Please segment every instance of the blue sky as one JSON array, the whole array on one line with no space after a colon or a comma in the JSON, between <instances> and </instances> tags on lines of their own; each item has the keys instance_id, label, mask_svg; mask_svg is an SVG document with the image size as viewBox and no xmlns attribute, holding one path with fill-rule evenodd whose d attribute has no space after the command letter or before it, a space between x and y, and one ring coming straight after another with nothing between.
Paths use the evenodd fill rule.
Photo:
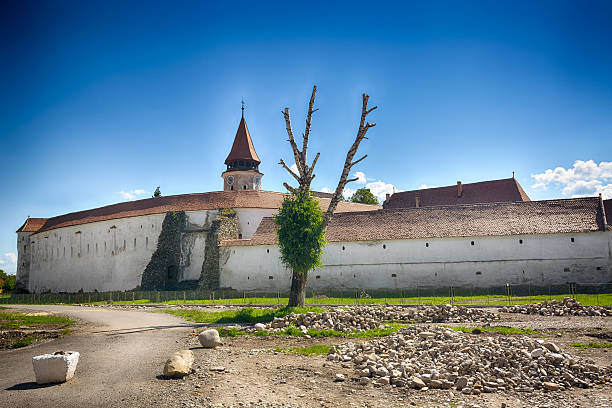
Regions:
<instances>
[{"instance_id":1,"label":"blue sky","mask_svg":"<svg viewBox=\"0 0 612 408\"><path fill-rule=\"evenodd\" d=\"M345 2L143 2L50 2L4 1L0 18L0 171L2 186L0 205L0 268L15 272L16 230L28 216L45 217L149 196L158 184L164 195L220 190L223 164L239 122L241 97L247 102L246 119L262 164L264 189L280 191L290 177L277 165L279 158L291 159L280 110L291 107L296 134L303 128L305 109L313 83L319 88L310 152L322 152L313 188L335 188L347 148L354 137L360 113L361 93L366 91L379 109L370 116L377 124L359 150L369 157L356 168L364 183L352 183L352 189L367 185L380 196L389 191L511 177L512 171L533 200L599 193L612 196L612 2L521 1Z\"/></svg>"}]
</instances>

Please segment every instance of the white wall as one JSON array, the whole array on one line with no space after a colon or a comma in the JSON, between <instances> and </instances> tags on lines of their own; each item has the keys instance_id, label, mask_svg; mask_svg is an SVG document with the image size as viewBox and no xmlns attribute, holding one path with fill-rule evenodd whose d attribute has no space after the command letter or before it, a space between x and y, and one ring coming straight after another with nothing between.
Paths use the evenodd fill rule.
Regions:
<instances>
[{"instance_id":1,"label":"white wall","mask_svg":"<svg viewBox=\"0 0 612 408\"><path fill-rule=\"evenodd\" d=\"M123 218L55 229L40 234L19 233L17 238L18 250L18 279L31 292L51 292L106 291L133 290L141 284L142 275L156 249L165 213L152 215ZM178 280L198 280L201 276L205 255L207 230L218 215L218 210L186 211L186 225L180 239L181 251ZM252 237L263 217L273 215L274 209L237 209L239 227L244 239Z\"/></svg>"},{"instance_id":2,"label":"white wall","mask_svg":"<svg viewBox=\"0 0 612 408\"><path fill-rule=\"evenodd\" d=\"M101 291L133 289L140 285L142 274L155 250L165 214L151 215L117 219L61 228L32 235L30 239L30 271L29 290L33 292L58 291L69 292L86 291Z\"/></svg>"},{"instance_id":3,"label":"white wall","mask_svg":"<svg viewBox=\"0 0 612 408\"><path fill-rule=\"evenodd\" d=\"M563 284L569 281L587 283L609 282L612 278L611 246L612 232L593 232L589 233L486 237L406 240L328 243L324 249L322 259L325 266L310 273L308 285L314 288L355 288L372 289L413 288L417 286L501 286L506 283L540 285ZM221 272L221 286L242 290L265 290L288 289L291 281L290 273L280 262L278 246L235 246L221 248L220 266Z\"/></svg>"},{"instance_id":4,"label":"white wall","mask_svg":"<svg viewBox=\"0 0 612 408\"><path fill-rule=\"evenodd\" d=\"M258 227L264 217L269 217L276 214L279 209L270 209L248 208L235 209L238 216L239 227L239 231L243 239L251 239Z\"/></svg>"}]
</instances>

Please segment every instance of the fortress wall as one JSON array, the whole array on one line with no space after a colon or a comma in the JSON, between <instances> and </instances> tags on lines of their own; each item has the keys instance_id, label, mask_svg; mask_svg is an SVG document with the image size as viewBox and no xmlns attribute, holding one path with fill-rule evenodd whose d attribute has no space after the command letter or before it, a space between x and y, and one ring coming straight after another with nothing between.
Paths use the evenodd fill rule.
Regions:
<instances>
[{"instance_id":1,"label":"fortress wall","mask_svg":"<svg viewBox=\"0 0 612 408\"><path fill-rule=\"evenodd\" d=\"M142 273L156 248L158 239L165 214L150 215L118 219L60 228L32 235L30 239L30 264L28 289L32 292L51 292L104 291L133 289L140 285Z\"/></svg>"},{"instance_id":2,"label":"fortress wall","mask_svg":"<svg viewBox=\"0 0 612 408\"><path fill-rule=\"evenodd\" d=\"M324 249L322 259L325 266L309 273L308 288L335 288L390 289L413 288L417 285L434 287L463 286L487 287L502 286L507 283L542 286L572 282L599 283L612 281L612 263L611 258L612 232L593 232L587 233L510 236L349 242L329 242ZM290 287L291 273L281 264L278 246L234 246L220 248L221 287L243 290L285 290Z\"/></svg>"},{"instance_id":3,"label":"fortress wall","mask_svg":"<svg viewBox=\"0 0 612 408\"><path fill-rule=\"evenodd\" d=\"M259 225L264 217L269 217L277 213L279 209L269 209L247 208L240 208L235 210L238 216L239 227L239 231L243 239L250 239L255 233Z\"/></svg>"}]
</instances>

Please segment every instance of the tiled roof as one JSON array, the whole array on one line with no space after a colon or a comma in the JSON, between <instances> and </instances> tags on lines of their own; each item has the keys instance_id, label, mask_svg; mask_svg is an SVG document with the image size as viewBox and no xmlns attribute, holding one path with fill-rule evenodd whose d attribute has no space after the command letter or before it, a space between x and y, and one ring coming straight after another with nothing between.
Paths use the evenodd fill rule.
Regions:
<instances>
[{"instance_id":1,"label":"tiled roof","mask_svg":"<svg viewBox=\"0 0 612 408\"><path fill-rule=\"evenodd\" d=\"M44 224L47 220L46 218L31 218L29 217L24 223L16 232L34 232L39 230Z\"/></svg>"},{"instance_id":2,"label":"tiled roof","mask_svg":"<svg viewBox=\"0 0 612 408\"><path fill-rule=\"evenodd\" d=\"M277 192L254 190L224 191L167 196L125 202L98 208L66 214L47 219L36 219L30 218L18 232L27 226L29 221L32 226L28 231L35 231L40 232L63 227L121 218L145 215L164 213L171 211L189 211L228 208L261 208L274 209L280 207L286 194ZM340 202L335 212L378 210L382 207L370 205L346 202ZM322 208L327 208L330 200L326 198L319 198ZM32 220L43 220L39 224L35 224Z\"/></svg>"},{"instance_id":3,"label":"tiled roof","mask_svg":"<svg viewBox=\"0 0 612 408\"><path fill-rule=\"evenodd\" d=\"M327 241L334 242L367 241L432 238L467 237L588 232L604 229L598 220L598 197L539 201L476 204L456 206L445 206L346 213L334 215L329 225L326 236ZM222 246L241 245L276 245L276 226L272 218L268 217L263 219L252 239L227 241L222 242Z\"/></svg>"},{"instance_id":4,"label":"tiled roof","mask_svg":"<svg viewBox=\"0 0 612 408\"><path fill-rule=\"evenodd\" d=\"M531 201L520 185L514 178L505 179L463 184L461 186L462 191L460 197L458 193L458 185L399 192L392 195L383 205L384 209L403 208L416 208L417 194L419 198L419 207L449 205L501 202Z\"/></svg>"},{"instance_id":5,"label":"tiled roof","mask_svg":"<svg viewBox=\"0 0 612 408\"><path fill-rule=\"evenodd\" d=\"M230 152L225 161L225 165L237 160L251 160L260 163L260 161L254 148L244 117L242 117Z\"/></svg>"}]
</instances>

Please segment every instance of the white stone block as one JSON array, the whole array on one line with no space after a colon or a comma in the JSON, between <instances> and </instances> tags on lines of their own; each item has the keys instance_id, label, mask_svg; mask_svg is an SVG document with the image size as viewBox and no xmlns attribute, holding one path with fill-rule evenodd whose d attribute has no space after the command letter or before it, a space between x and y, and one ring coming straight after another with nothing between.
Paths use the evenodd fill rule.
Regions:
<instances>
[{"instance_id":1,"label":"white stone block","mask_svg":"<svg viewBox=\"0 0 612 408\"><path fill-rule=\"evenodd\" d=\"M57 352L53 354L46 354L33 357L32 361L37 383L39 384L54 383L60 383L70 380L74 375L80 354L77 352L70 351L66 352Z\"/></svg>"}]
</instances>

